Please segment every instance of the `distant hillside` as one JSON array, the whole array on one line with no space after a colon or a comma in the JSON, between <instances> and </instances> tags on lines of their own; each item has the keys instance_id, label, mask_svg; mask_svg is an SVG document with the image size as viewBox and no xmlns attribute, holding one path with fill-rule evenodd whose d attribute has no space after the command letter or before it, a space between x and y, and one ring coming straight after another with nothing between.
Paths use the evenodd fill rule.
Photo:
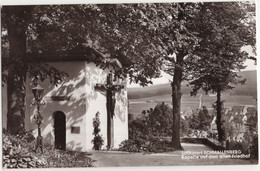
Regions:
<instances>
[{"instance_id":1,"label":"distant hillside","mask_svg":"<svg viewBox=\"0 0 260 171\"><path fill-rule=\"evenodd\" d=\"M148 87L132 88L128 88L128 98L131 99L136 99L148 97L156 96L160 95L171 94L171 88L170 83L166 83L168 84L153 85ZM228 92L232 95L246 95L253 96L253 98L256 98L257 96L257 83L256 70L251 70L253 71L244 71L239 73L238 75L242 77L247 79L246 84L242 85L235 85L236 88L233 89ZM191 90L191 87L186 87L187 83L184 82L182 85L182 90L183 94L189 94Z\"/></svg>"},{"instance_id":2,"label":"distant hillside","mask_svg":"<svg viewBox=\"0 0 260 171\"><path fill-rule=\"evenodd\" d=\"M230 94L233 95L246 95L253 96L253 98L256 98L257 96L257 71L255 70L251 70L253 71L244 71L237 74L243 78L247 79L246 83L243 85L236 85L234 89L231 90Z\"/></svg>"},{"instance_id":3,"label":"distant hillside","mask_svg":"<svg viewBox=\"0 0 260 171\"><path fill-rule=\"evenodd\" d=\"M160 95L171 94L171 87L170 83L165 84L153 85L148 87L132 88L128 88L128 98L131 99L135 99L149 97ZM191 90L191 88L186 86L184 83L182 87L182 92L185 94L189 94Z\"/></svg>"}]
</instances>

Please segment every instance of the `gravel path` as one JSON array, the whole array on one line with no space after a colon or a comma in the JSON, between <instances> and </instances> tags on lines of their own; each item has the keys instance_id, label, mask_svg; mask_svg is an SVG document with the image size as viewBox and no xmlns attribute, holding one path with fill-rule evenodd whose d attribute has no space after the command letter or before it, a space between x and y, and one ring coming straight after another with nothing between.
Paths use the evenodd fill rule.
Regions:
<instances>
[{"instance_id":1,"label":"gravel path","mask_svg":"<svg viewBox=\"0 0 260 171\"><path fill-rule=\"evenodd\" d=\"M86 154L94 160L94 166L99 167L107 167L130 166L177 166L184 165L182 166L191 165L239 165L252 164L249 160L242 159L224 158L217 158L211 159L208 155L206 159L203 155L198 154L201 152L210 152L214 150L204 145L200 144L196 144L182 143L182 148L183 146L184 151L178 151L162 153L131 153L112 151L104 151L98 152L94 151ZM189 152L194 158L183 158L185 152ZM200 158L197 156L201 156Z\"/></svg>"}]
</instances>

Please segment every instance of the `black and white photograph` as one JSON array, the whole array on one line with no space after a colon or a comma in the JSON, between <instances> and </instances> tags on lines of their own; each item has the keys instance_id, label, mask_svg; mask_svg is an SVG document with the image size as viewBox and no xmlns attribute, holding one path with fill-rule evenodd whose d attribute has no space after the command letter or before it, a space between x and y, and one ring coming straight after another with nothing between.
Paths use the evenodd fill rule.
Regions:
<instances>
[{"instance_id":1,"label":"black and white photograph","mask_svg":"<svg viewBox=\"0 0 260 171\"><path fill-rule=\"evenodd\" d=\"M217 166L246 165L255 166L259 164L258 133L257 50L257 1L241 1L206 1L104 2L94 2L47 4L1 4L1 122L1 151L2 169L51 168L79 168L136 167L171 166L173 170L177 166Z\"/></svg>"}]
</instances>

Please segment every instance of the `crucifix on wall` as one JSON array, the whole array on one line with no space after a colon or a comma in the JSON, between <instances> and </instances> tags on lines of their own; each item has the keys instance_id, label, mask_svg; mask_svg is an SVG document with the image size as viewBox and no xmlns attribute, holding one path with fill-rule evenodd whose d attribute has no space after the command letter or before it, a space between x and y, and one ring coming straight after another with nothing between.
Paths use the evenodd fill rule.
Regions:
<instances>
[{"instance_id":1,"label":"crucifix on wall","mask_svg":"<svg viewBox=\"0 0 260 171\"><path fill-rule=\"evenodd\" d=\"M115 105L116 101L115 96L115 92L119 90L124 88L124 85L118 84L120 85L113 84L113 77L111 73L109 73L107 77L107 83L105 84L96 84L95 88L97 89L106 90L107 104L106 103L107 111L107 148L110 149L114 144L113 145L114 135L114 129L113 120Z\"/></svg>"}]
</instances>

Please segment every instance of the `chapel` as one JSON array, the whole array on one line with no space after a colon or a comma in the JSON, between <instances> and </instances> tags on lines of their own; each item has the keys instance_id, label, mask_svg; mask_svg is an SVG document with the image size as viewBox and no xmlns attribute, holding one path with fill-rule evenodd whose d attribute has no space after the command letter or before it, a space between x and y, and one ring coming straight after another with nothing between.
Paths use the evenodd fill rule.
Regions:
<instances>
[{"instance_id":1,"label":"chapel","mask_svg":"<svg viewBox=\"0 0 260 171\"><path fill-rule=\"evenodd\" d=\"M43 145L47 143L58 149L65 150L80 151L84 152L93 149L93 142L94 134L93 120L97 114L100 120L100 134L104 141L102 149L109 149L118 148L120 143L128 138L128 105L126 84L127 84L126 78L115 78L112 67L100 68L96 63L91 61L94 54L78 52L64 55L37 55L38 62L43 62L67 73L68 77L57 86L51 85L49 79L38 83L44 90L43 97L44 105L40 105L40 112L43 118L41 126L41 132L43 139ZM28 76L26 83L26 101L25 130L32 130L36 138L37 136L37 126L35 123L34 115L38 112L36 106L32 104L33 99L32 88L36 86L32 84L32 80ZM3 115L6 113L6 86L2 88L3 96ZM6 127L6 116L3 117L3 127Z\"/></svg>"}]
</instances>

